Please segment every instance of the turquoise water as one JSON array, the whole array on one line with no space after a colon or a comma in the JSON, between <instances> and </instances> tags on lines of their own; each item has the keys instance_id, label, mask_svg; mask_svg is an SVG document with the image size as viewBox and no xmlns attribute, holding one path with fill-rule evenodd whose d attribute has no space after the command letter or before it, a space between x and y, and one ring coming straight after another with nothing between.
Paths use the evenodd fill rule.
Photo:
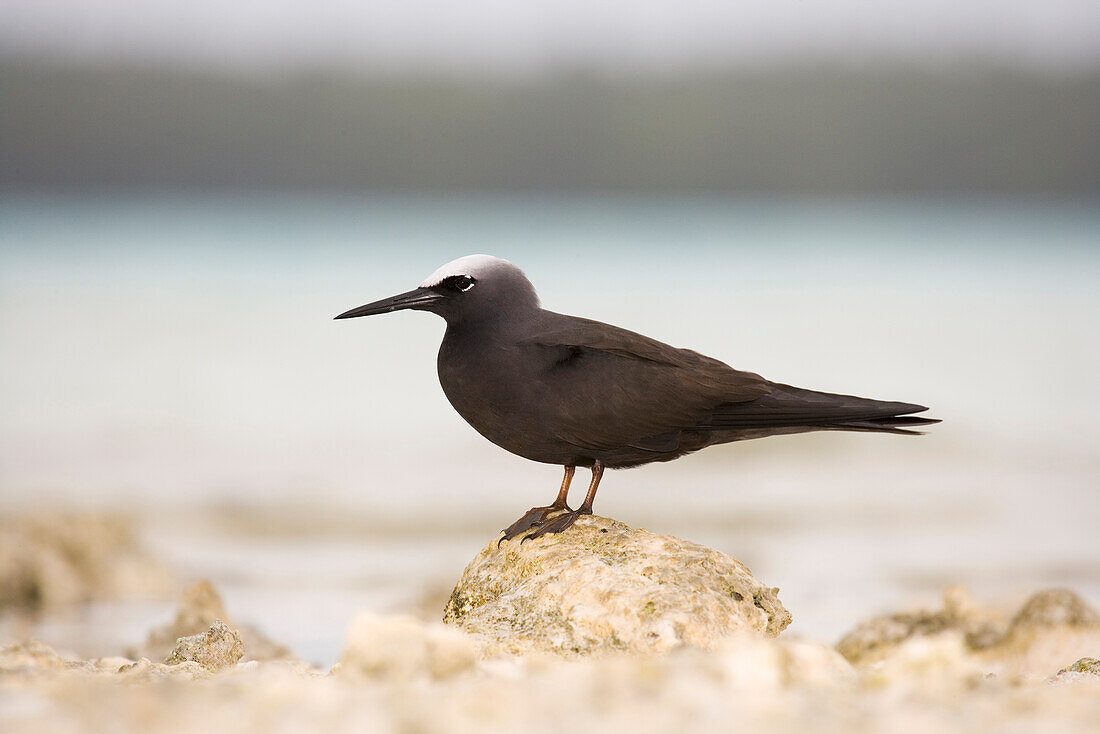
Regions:
<instances>
[{"instance_id":1,"label":"turquoise water","mask_svg":"<svg viewBox=\"0 0 1100 734\"><path fill-rule=\"evenodd\" d=\"M943 583L963 582L996 599L1041 585L1064 584L1100 597L1100 380L1100 207L1090 202L834 200L440 198L119 196L115 197L6 197L0 201L0 504L8 507L55 502L138 508L152 519L221 507L299 516L313 542L260 540L246 532L209 532L211 553L194 555L169 532L154 542L189 573L220 578L238 607L276 629L290 626L272 611L271 596L297 588L306 620L313 601L324 597L329 614L357 605L401 605L426 586L455 579L465 559L522 511L555 493L559 470L514 458L481 439L450 410L434 376L434 357L444 324L428 314L409 313L333 323L336 312L412 287L442 262L477 251L507 257L526 269L548 308L612 322L795 385L927 404L945 422L920 439L855 434L788 437L717 448L671 463L607 476L596 509L625 521L711 544L743 560L761 577L780 587L802 633L828 638L875 609L933 597ZM335 545L321 540L332 517L356 520ZM333 655L334 638L298 644L319 660Z\"/></svg>"}]
</instances>

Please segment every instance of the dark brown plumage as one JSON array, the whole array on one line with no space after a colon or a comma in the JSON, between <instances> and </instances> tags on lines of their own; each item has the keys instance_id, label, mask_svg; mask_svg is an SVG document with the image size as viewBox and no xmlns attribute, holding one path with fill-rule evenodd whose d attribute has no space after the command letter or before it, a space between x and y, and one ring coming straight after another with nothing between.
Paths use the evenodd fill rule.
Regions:
<instances>
[{"instance_id":1,"label":"dark brown plumage","mask_svg":"<svg viewBox=\"0 0 1100 734\"><path fill-rule=\"evenodd\" d=\"M533 509L505 531L504 540L536 528L528 537L564 530L580 515L589 513L603 468L623 468L673 459L714 444L817 430L869 431L910 434L912 427L938 422L911 415L927 409L921 405L818 392L772 382L693 351L677 348L611 325L540 309L535 291L521 271L509 262L486 256L469 256L443 266L416 290L345 312L339 319L409 308L434 311L449 322L437 362L440 383L456 411L487 439L513 453L532 460L567 467L562 489L553 505ZM573 467L592 467L594 477L585 501L575 512L565 504Z\"/></svg>"}]
</instances>

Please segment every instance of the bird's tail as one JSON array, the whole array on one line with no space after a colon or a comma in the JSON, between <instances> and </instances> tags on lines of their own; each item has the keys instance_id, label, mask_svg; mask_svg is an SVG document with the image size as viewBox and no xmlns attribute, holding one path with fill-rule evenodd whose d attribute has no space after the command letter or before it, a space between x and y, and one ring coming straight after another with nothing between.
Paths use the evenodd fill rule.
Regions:
<instances>
[{"instance_id":1,"label":"bird's tail","mask_svg":"<svg viewBox=\"0 0 1100 734\"><path fill-rule=\"evenodd\" d=\"M902 415L885 418L846 422L828 425L828 429L851 431L865 431L890 433L904 435L923 435L923 431L912 430L911 427L929 425L941 422L939 419L925 418L917 416Z\"/></svg>"},{"instance_id":2,"label":"bird's tail","mask_svg":"<svg viewBox=\"0 0 1100 734\"><path fill-rule=\"evenodd\" d=\"M753 400L722 405L718 407L706 423L698 428L710 430L787 428L804 427L809 429L882 432L898 434L920 434L912 427L934 424L940 420L912 415L927 410L925 406L907 403L875 400L853 396L819 392L771 382L767 393Z\"/></svg>"}]
</instances>

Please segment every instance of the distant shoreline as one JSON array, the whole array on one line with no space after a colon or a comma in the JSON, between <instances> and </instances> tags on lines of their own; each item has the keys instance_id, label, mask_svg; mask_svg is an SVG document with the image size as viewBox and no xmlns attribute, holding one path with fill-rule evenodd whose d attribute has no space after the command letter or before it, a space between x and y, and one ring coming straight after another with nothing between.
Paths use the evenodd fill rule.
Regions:
<instances>
[{"instance_id":1,"label":"distant shoreline","mask_svg":"<svg viewBox=\"0 0 1100 734\"><path fill-rule=\"evenodd\" d=\"M8 59L0 62L0 190L157 189L236 188L275 191L349 191L444 194L479 192L622 194L1000 196L1096 196L1100 184L1100 73L1062 76L958 65L934 70L905 68L788 67L663 79L611 79L585 75L548 77L511 84L422 77L380 78L333 72L297 72L254 78L191 74L160 68L61 65Z\"/></svg>"}]
</instances>

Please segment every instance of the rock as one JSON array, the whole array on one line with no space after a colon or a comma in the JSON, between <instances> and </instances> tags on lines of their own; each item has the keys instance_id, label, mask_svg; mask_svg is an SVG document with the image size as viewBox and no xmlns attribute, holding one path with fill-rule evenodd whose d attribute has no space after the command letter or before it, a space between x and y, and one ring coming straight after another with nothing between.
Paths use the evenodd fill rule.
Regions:
<instances>
[{"instance_id":1,"label":"rock","mask_svg":"<svg viewBox=\"0 0 1100 734\"><path fill-rule=\"evenodd\" d=\"M224 620L237 630L250 659L269 660L289 658L291 654L287 648L271 641L254 629L232 623L226 612L222 599L210 582L203 580L193 584L184 591L174 621L166 626L152 630L141 649L127 651L131 658L145 657L159 661L171 654L180 638L203 634L220 620Z\"/></svg>"},{"instance_id":2,"label":"rock","mask_svg":"<svg viewBox=\"0 0 1100 734\"><path fill-rule=\"evenodd\" d=\"M295 734L302 731L365 732L523 732L529 734L594 731L609 734L667 731L702 734L733 729L772 734L800 734L807 731L966 734L977 732L1092 732L1100 718L1100 675L1067 670L1055 679L989 677L977 665L983 653L971 651L961 630L907 639L887 660L855 670L833 649L785 635L767 640L757 631L729 635L707 649L684 645L664 655L607 655L566 658L555 655L498 656L477 662L469 635L448 626L366 615L352 624L343 663L330 675L299 662L249 660L214 673L191 659L172 665L107 658L90 661L71 660L38 643L0 649L0 732L148 734L198 730L230 734ZM1087 670L1095 661L1068 666Z\"/></svg>"},{"instance_id":3,"label":"rock","mask_svg":"<svg viewBox=\"0 0 1100 734\"><path fill-rule=\"evenodd\" d=\"M1094 627L1100 625L1100 615L1073 591L1065 589L1050 589L1038 592L1028 599L1013 618L1010 630L1010 634L1019 634L1031 630L1056 627Z\"/></svg>"},{"instance_id":4,"label":"rock","mask_svg":"<svg viewBox=\"0 0 1100 734\"><path fill-rule=\"evenodd\" d=\"M739 562L722 553L678 538L637 530L605 517L587 516L565 532L527 541L490 542L467 566L445 607L444 620L478 636L485 654L542 651L566 655L601 653L616 651L661 652L683 645L707 648L734 632L749 631L768 638L777 636L792 619L777 597L778 590L763 585Z\"/></svg>"},{"instance_id":5,"label":"rock","mask_svg":"<svg viewBox=\"0 0 1100 734\"><path fill-rule=\"evenodd\" d=\"M852 663L856 664L880 660L893 651L904 641L913 637L926 636L939 633L949 629L948 622L941 613L922 611L910 613L898 613L879 616L860 624L841 639L837 645L837 651Z\"/></svg>"},{"instance_id":6,"label":"rock","mask_svg":"<svg viewBox=\"0 0 1100 734\"><path fill-rule=\"evenodd\" d=\"M1100 682L1100 660L1089 657L1085 657L1079 659L1074 663L1059 671L1054 677L1054 681L1063 682L1069 680L1090 680L1094 682Z\"/></svg>"},{"instance_id":7,"label":"rock","mask_svg":"<svg viewBox=\"0 0 1100 734\"><path fill-rule=\"evenodd\" d=\"M213 672L194 661L184 661L175 664L155 663L144 657L137 661L121 666L117 671L118 675L127 681L146 682L159 679L194 680L210 678Z\"/></svg>"},{"instance_id":8,"label":"rock","mask_svg":"<svg viewBox=\"0 0 1100 734\"><path fill-rule=\"evenodd\" d=\"M0 674L7 673L34 673L46 671L55 672L65 670L67 665L63 658L52 648L37 640L30 640L25 642L11 645L0 648Z\"/></svg>"},{"instance_id":9,"label":"rock","mask_svg":"<svg viewBox=\"0 0 1100 734\"><path fill-rule=\"evenodd\" d=\"M877 664L861 668L862 682L873 688L892 688L934 697L951 696L959 691L977 687L987 679L988 665L968 647L963 634L956 629L938 635L910 637L904 640Z\"/></svg>"},{"instance_id":10,"label":"rock","mask_svg":"<svg viewBox=\"0 0 1100 734\"><path fill-rule=\"evenodd\" d=\"M0 518L0 611L7 609L33 611L95 600L126 598L161 598L169 592L171 579L164 566L150 558L139 545L132 521L123 516L91 513L39 511L12 515Z\"/></svg>"},{"instance_id":11,"label":"rock","mask_svg":"<svg viewBox=\"0 0 1100 734\"><path fill-rule=\"evenodd\" d=\"M189 661L197 663L208 671L214 672L236 664L244 655L244 645L238 633L220 621L215 621L207 631L203 633L178 639L175 648L164 660L165 665L176 665Z\"/></svg>"},{"instance_id":12,"label":"rock","mask_svg":"<svg viewBox=\"0 0 1100 734\"><path fill-rule=\"evenodd\" d=\"M956 586L945 591L944 608L935 612L925 611L880 616L862 624L842 638L836 649L853 664L862 666L888 661L916 639L950 638L940 650L946 650L957 643L962 654L971 658L954 667L960 669L977 667L1011 677L1049 675L1049 671L1087 651L1100 649L1100 616L1080 597L1068 590L1043 590L1031 596L1006 625L997 615L981 608L966 591ZM908 649L919 651L923 649L919 645Z\"/></svg>"},{"instance_id":13,"label":"rock","mask_svg":"<svg viewBox=\"0 0 1100 734\"><path fill-rule=\"evenodd\" d=\"M750 633L739 633L719 641L708 651L699 653L700 660L719 662L718 673L727 685L742 689L779 690L794 687L823 688L853 683L856 678L854 669L839 653L826 645L797 638L765 639Z\"/></svg>"},{"instance_id":14,"label":"rock","mask_svg":"<svg viewBox=\"0 0 1100 734\"><path fill-rule=\"evenodd\" d=\"M194 634L206 628L216 620L227 618L223 601L211 582L204 579L191 585L184 590L173 626L173 631L177 631L184 635ZM160 631L167 634L170 631L166 628Z\"/></svg>"},{"instance_id":15,"label":"rock","mask_svg":"<svg viewBox=\"0 0 1100 734\"><path fill-rule=\"evenodd\" d=\"M1051 670L1063 667L1070 661L1081 658L1082 654L1093 654L1100 650L1100 615L1074 592L1063 589L1039 591L1031 597L1014 616L1008 632L993 651L1005 660L1007 668L1012 674L1047 677Z\"/></svg>"},{"instance_id":16,"label":"rock","mask_svg":"<svg viewBox=\"0 0 1100 734\"><path fill-rule=\"evenodd\" d=\"M478 656L472 641L468 635L438 623L425 624L407 616L394 616L386 617L365 613L357 616L350 625L338 668L341 673L356 673L378 678L401 681L427 676L433 679L444 679L474 669Z\"/></svg>"},{"instance_id":17,"label":"rock","mask_svg":"<svg viewBox=\"0 0 1100 734\"><path fill-rule=\"evenodd\" d=\"M95 659L91 661L97 670L107 672L117 672L126 666L133 664L136 661L120 656L108 656Z\"/></svg>"},{"instance_id":18,"label":"rock","mask_svg":"<svg viewBox=\"0 0 1100 734\"><path fill-rule=\"evenodd\" d=\"M1006 626L997 616L983 609L964 587L954 586L946 588L943 594L943 608L935 611L920 611L883 615L862 623L843 637L837 645L837 650L852 664L862 664L879 661L891 653L902 643L910 638L931 636L954 630L962 634L971 649L984 649L997 643L1005 636Z\"/></svg>"}]
</instances>

